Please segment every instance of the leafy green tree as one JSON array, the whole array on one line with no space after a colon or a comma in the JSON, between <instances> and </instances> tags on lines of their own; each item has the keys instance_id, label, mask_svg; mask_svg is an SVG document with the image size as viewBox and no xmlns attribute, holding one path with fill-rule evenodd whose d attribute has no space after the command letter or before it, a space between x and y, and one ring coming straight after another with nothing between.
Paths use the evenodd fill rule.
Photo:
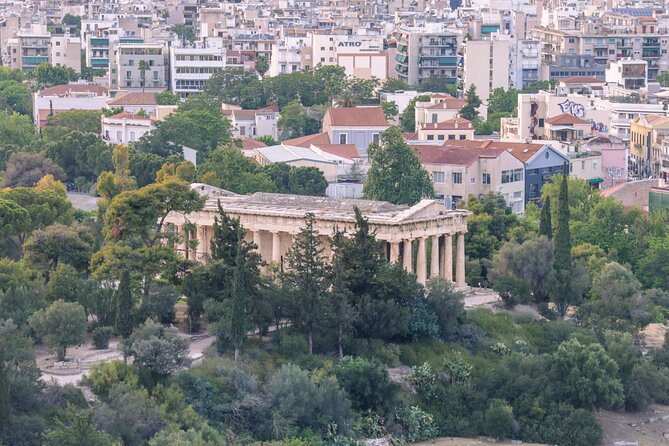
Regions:
<instances>
[{"instance_id":1,"label":"leafy green tree","mask_svg":"<svg viewBox=\"0 0 669 446\"><path fill-rule=\"evenodd\" d=\"M477 109L481 106L482 102L476 92L476 87L472 84L467 90L465 94L466 101L466 105L460 110L460 117L467 119L473 122L477 120L479 113Z\"/></svg>"},{"instance_id":2,"label":"leafy green tree","mask_svg":"<svg viewBox=\"0 0 669 446\"><path fill-rule=\"evenodd\" d=\"M336 365L334 372L338 382L350 397L354 409L360 411L372 410L378 413L387 414L394 408L396 401L396 395L399 389L398 385L390 380L387 370L381 363L361 358L346 357Z\"/></svg>"},{"instance_id":3,"label":"leafy green tree","mask_svg":"<svg viewBox=\"0 0 669 446\"><path fill-rule=\"evenodd\" d=\"M4 351L0 350L0 430L4 430L9 425L11 413L10 412L10 402L9 385L7 369L5 362L5 358Z\"/></svg>"},{"instance_id":4,"label":"leafy green tree","mask_svg":"<svg viewBox=\"0 0 669 446\"><path fill-rule=\"evenodd\" d=\"M388 92L394 92L399 91L410 90L411 86L407 83L400 79L388 78L381 87L381 91Z\"/></svg>"},{"instance_id":5,"label":"leafy green tree","mask_svg":"<svg viewBox=\"0 0 669 446\"><path fill-rule=\"evenodd\" d=\"M570 220L569 197L567 177L567 164L563 168L563 181L561 181L558 205L558 216L554 242L555 246L555 258L554 265L556 273L556 289L554 298L560 314L564 316L568 305L575 302L574 291L572 285L571 234L569 224Z\"/></svg>"},{"instance_id":6,"label":"leafy green tree","mask_svg":"<svg viewBox=\"0 0 669 446\"><path fill-rule=\"evenodd\" d=\"M77 74L70 68L54 66L48 63L41 63L34 70L33 75L36 81L38 88L41 89L57 85L67 84L70 81L77 80Z\"/></svg>"},{"instance_id":7,"label":"leafy green tree","mask_svg":"<svg viewBox=\"0 0 669 446\"><path fill-rule=\"evenodd\" d=\"M271 136L269 135L261 135L263 136L256 137L255 140L263 143L267 146L274 146L279 144L279 141L278 141Z\"/></svg>"},{"instance_id":8,"label":"leafy green tree","mask_svg":"<svg viewBox=\"0 0 669 446\"><path fill-rule=\"evenodd\" d=\"M0 107L8 112L13 112L25 115L30 115L32 112L32 94L28 86L15 81L8 80L6 81L0 81Z\"/></svg>"},{"instance_id":9,"label":"leafy green tree","mask_svg":"<svg viewBox=\"0 0 669 446\"><path fill-rule=\"evenodd\" d=\"M84 341L87 327L87 320L84 308L79 303L69 303L62 300L57 300L46 309L40 310L34 313L29 319L29 323L31 327L38 335L44 339L49 346L55 350L59 361L65 360L67 347L80 344Z\"/></svg>"},{"instance_id":10,"label":"leafy green tree","mask_svg":"<svg viewBox=\"0 0 669 446\"><path fill-rule=\"evenodd\" d=\"M63 169L67 177L71 180L75 180L80 177L90 182L94 182L103 171L109 171L113 169L112 158L112 147L100 139L95 135L91 133L70 132L60 139L47 145L46 150L46 155Z\"/></svg>"},{"instance_id":11,"label":"leafy green tree","mask_svg":"<svg viewBox=\"0 0 669 446\"><path fill-rule=\"evenodd\" d=\"M423 168L420 162L411 148L405 141L401 132L398 127L391 127L380 135L380 142L371 144L368 149L370 164L367 180L364 186L364 195L369 199L387 201L397 204L413 205L423 198L433 197L434 193L432 182L428 174Z\"/></svg>"},{"instance_id":12,"label":"leafy green tree","mask_svg":"<svg viewBox=\"0 0 669 446\"><path fill-rule=\"evenodd\" d=\"M10 200L0 199L0 236L4 237L18 235L21 231L30 221L30 216L27 210L23 208L15 202Z\"/></svg>"},{"instance_id":13,"label":"leafy green tree","mask_svg":"<svg viewBox=\"0 0 669 446\"><path fill-rule=\"evenodd\" d=\"M317 385L309 376L307 372L292 364L288 364L281 367L274 377L270 386L271 402L274 418L274 424L282 433L295 426L299 429L310 428L324 435L328 429L335 429L335 433L347 431L352 416L351 405L344 392L335 381L326 378Z\"/></svg>"},{"instance_id":14,"label":"leafy green tree","mask_svg":"<svg viewBox=\"0 0 669 446\"><path fill-rule=\"evenodd\" d=\"M126 269L121 276L117 294L117 304L115 328L118 335L124 338L128 338L132 334L133 324L132 320L134 311L134 301L132 295L129 272Z\"/></svg>"},{"instance_id":15,"label":"leafy green tree","mask_svg":"<svg viewBox=\"0 0 669 446\"><path fill-rule=\"evenodd\" d=\"M325 196L325 193L328 186L328 183L324 176L322 171L316 167L310 166L295 166L290 169L288 177L288 192L292 194L318 196Z\"/></svg>"},{"instance_id":16,"label":"leafy green tree","mask_svg":"<svg viewBox=\"0 0 669 446\"><path fill-rule=\"evenodd\" d=\"M180 102L180 97L178 94L168 91L164 91L155 95L156 101L158 105L178 105Z\"/></svg>"},{"instance_id":17,"label":"leafy green tree","mask_svg":"<svg viewBox=\"0 0 669 446\"><path fill-rule=\"evenodd\" d=\"M415 106L416 102L428 102L430 99L430 97L426 95L420 95L411 100L403 112L400 120L401 122L401 129L405 132L416 132L415 123Z\"/></svg>"},{"instance_id":18,"label":"leafy green tree","mask_svg":"<svg viewBox=\"0 0 669 446\"><path fill-rule=\"evenodd\" d=\"M459 326L463 324L465 319L464 294L455 290L452 284L444 278L434 277L427 281L427 305L436 316L436 320L439 331L439 336L443 341L452 341L456 335Z\"/></svg>"},{"instance_id":19,"label":"leafy green tree","mask_svg":"<svg viewBox=\"0 0 669 446\"><path fill-rule=\"evenodd\" d=\"M346 335L351 331L356 315L355 310L350 303L351 297L351 293L348 287L347 278L347 271L345 271L345 261L343 257L344 246L347 241L343 232L336 230L333 234L331 243L333 254L331 272L331 285L329 296L327 300L332 320L336 328L337 338L337 347L339 359L343 359L343 343Z\"/></svg>"},{"instance_id":20,"label":"leafy green tree","mask_svg":"<svg viewBox=\"0 0 669 446\"><path fill-rule=\"evenodd\" d=\"M639 261L638 272L638 277L645 286L659 288L665 290L669 290L669 269L668 265L669 259L669 237L649 237L649 247Z\"/></svg>"},{"instance_id":21,"label":"leafy green tree","mask_svg":"<svg viewBox=\"0 0 669 446\"><path fill-rule=\"evenodd\" d=\"M622 406L624 399L623 386L618 377L618 367L615 361L608 356L600 344L583 345L577 339L572 339L561 344L553 356L554 377L560 385L559 392L563 394L566 400L578 407L597 408L601 407L612 408Z\"/></svg>"},{"instance_id":22,"label":"leafy green tree","mask_svg":"<svg viewBox=\"0 0 669 446\"><path fill-rule=\"evenodd\" d=\"M65 179L65 173L62 168L46 157L42 154L33 154L25 152L17 152L12 154L7 162L4 177L3 187L34 187L38 181L46 175L50 175L59 180Z\"/></svg>"},{"instance_id":23,"label":"leafy green tree","mask_svg":"<svg viewBox=\"0 0 669 446\"><path fill-rule=\"evenodd\" d=\"M188 354L188 340L178 336L176 328L164 326L148 319L144 324L136 328L124 344L124 354L129 357L133 357L135 367L145 367L157 375L166 376L191 363Z\"/></svg>"},{"instance_id":24,"label":"leafy green tree","mask_svg":"<svg viewBox=\"0 0 669 446\"><path fill-rule=\"evenodd\" d=\"M397 116L398 116L399 113L397 105L395 102L381 102L381 106L383 110L384 115L387 119L391 119Z\"/></svg>"},{"instance_id":25,"label":"leafy green tree","mask_svg":"<svg viewBox=\"0 0 669 446\"><path fill-rule=\"evenodd\" d=\"M11 113L5 110L0 110L0 144L4 146L11 145L20 149L26 148L37 139L33 122L30 117L16 113Z\"/></svg>"},{"instance_id":26,"label":"leafy green tree","mask_svg":"<svg viewBox=\"0 0 669 446\"><path fill-rule=\"evenodd\" d=\"M496 113L505 113L514 114L517 107L518 91L512 88L505 90L502 88L495 88L491 93L488 102L488 114L489 116Z\"/></svg>"},{"instance_id":27,"label":"leafy green tree","mask_svg":"<svg viewBox=\"0 0 669 446\"><path fill-rule=\"evenodd\" d=\"M320 64L314 69L313 74L316 84L323 93L327 99L327 105L332 106L335 98L336 98L345 90L347 83L346 75L344 67L333 65L322 65Z\"/></svg>"},{"instance_id":28,"label":"leafy green tree","mask_svg":"<svg viewBox=\"0 0 669 446\"><path fill-rule=\"evenodd\" d=\"M283 278L293 292L294 298L292 316L293 323L302 328L308 338L309 346L309 353L313 355L313 341L315 332L318 327L324 307L327 284L326 279L328 270L323 253L324 249L320 242L318 233L314 227L314 214L306 214L305 219L305 225L295 237L291 248L288 253L287 257L289 268Z\"/></svg>"},{"instance_id":29,"label":"leafy green tree","mask_svg":"<svg viewBox=\"0 0 669 446\"><path fill-rule=\"evenodd\" d=\"M551 219L550 196L547 196L546 200L543 204L541 211L540 221L539 226L539 235L542 235L552 240L553 234Z\"/></svg>"},{"instance_id":30,"label":"leafy green tree","mask_svg":"<svg viewBox=\"0 0 669 446\"><path fill-rule=\"evenodd\" d=\"M110 435L97 429L93 420L93 410L79 409L73 406L69 406L65 414L64 419L56 418L55 425L44 434L44 446L77 446L81 445L102 446L113 446L115 443Z\"/></svg>"},{"instance_id":31,"label":"leafy green tree","mask_svg":"<svg viewBox=\"0 0 669 446\"><path fill-rule=\"evenodd\" d=\"M265 74L269 69L270 68L269 63L266 57L262 55L259 55L255 61L255 68L256 72L260 75L261 78L263 78Z\"/></svg>"},{"instance_id":32,"label":"leafy green tree","mask_svg":"<svg viewBox=\"0 0 669 446\"><path fill-rule=\"evenodd\" d=\"M660 72L656 77L656 81L661 84L659 85L664 88L669 87L669 73L667 72Z\"/></svg>"},{"instance_id":33,"label":"leafy green tree","mask_svg":"<svg viewBox=\"0 0 669 446\"><path fill-rule=\"evenodd\" d=\"M486 434L498 440L510 437L512 435L513 427L513 409L503 401L497 400L493 400L489 405L484 414L484 430Z\"/></svg>"},{"instance_id":34,"label":"leafy green tree","mask_svg":"<svg viewBox=\"0 0 669 446\"><path fill-rule=\"evenodd\" d=\"M176 445L203 446L225 446L227 443L221 434L216 430L208 426L204 426L198 430L190 428L186 431L173 429L164 429L151 439L148 444L150 446L172 446Z\"/></svg>"},{"instance_id":35,"label":"leafy green tree","mask_svg":"<svg viewBox=\"0 0 669 446\"><path fill-rule=\"evenodd\" d=\"M541 81L537 81L530 84L521 90L522 93L527 94L535 94L541 91L549 91L553 89L557 82L554 80L549 81L543 80Z\"/></svg>"},{"instance_id":36,"label":"leafy green tree","mask_svg":"<svg viewBox=\"0 0 669 446\"><path fill-rule=\"evenodd\" d=\"M278 124L282 132L283 139L289 139L303 136L307 134L307 131L310 127L309 120L314 119L309 117L305 109L300 102L300 101L296 99L284 106L281 111L281 116L278 122Z\"/></svg>"},{"instance_id":37,"label":"leafy green tree","mask_svg":"<svg viewBox=\"0 0 669 446\"><path fill-rule=\"evenodd\" d=\"M237 252L234 270L230 306L225 318L225 333L232 343L234 347L234 360L237 361L239 356L239 351L251 327L251 321L249 315L249 309L252 291L252 284L247 280L248 274L246 261L247 253L244 252L242 245L243 235L240 228L238 236Z\"/></svg>"},{"instance_id":38,"label":"leafy green tree","mask_svg":"<svg viewBox=\"0 0 669 446\"><path fill-rule=\"evenodd\" d=\"M62 111L48 117L47 120L47 126L60 127L74 131L84 133L93 133L97 135L101 134L101 112L92 110L68 110L66 111Z\"/></svg>"},{"instance_id":39,"label":"leafy green tree","mask_svg":"<svg viewBox=\"0 0 669 446\"><path fill-rule=\"evenodd\" d=\"M239 105L246 109L254 109L268 105L264 96L261 82L254 73L238 68L226 68L215 73L206 83L202 91L207 95L225 103Z\"/></svg>"},{"instance_id":40,"label":"leafy green tree","mask_svg":"<svg viewBox=\"0 0 669 446\"><path fill-rule=\"evenodd\" d=\"M236 147L222 146L212 152L207 160L198 167L199 181L240 194L246 194L256 192L276 192L277 189L270 176L266 174L256 162L244 156L242 152Z\"/></svg>"}]
</instances>

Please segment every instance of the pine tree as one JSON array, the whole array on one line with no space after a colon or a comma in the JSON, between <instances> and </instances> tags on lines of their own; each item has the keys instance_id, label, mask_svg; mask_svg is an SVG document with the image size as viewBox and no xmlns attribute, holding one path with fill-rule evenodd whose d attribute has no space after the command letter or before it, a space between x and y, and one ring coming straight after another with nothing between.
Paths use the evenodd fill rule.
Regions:
<instances>
[{"instance_id":1,"label":"pine tree","mask_svg":"<svg viewBox=\"0 0 669 446\"><path fill-rule=\"evenodd\" d=\"M306 214L305 219L305 225L294 239L293 244L288 254L289 271L285 275L285 279L292 292L294 297L291 319L296 326L301 326L308 338L310 354L313 354L313 340L314 334L324 309L324 299L327 287L326 281L327 273L327 268L323 254L323 248L318 237L318 233L314 228L314 214Z\"/></svg>"},{"instance_id":2,"label":"pine tree","mask_svg":"<svg viewBox=\"0 0 669 446\"><path fill-rule=\"evenodd\" d=\"M480 98L477 94L475 85L472 83L465 93L467 103L460 111L460 117L467 119L473 122L477 120L479 116L478 107L480 107L482 102Z\"/></svg>"},{"instance_id":3,"label":"pine tree","mask_svg":"<svg viewBox=\"0 0 669 446\"><path fill-rule=\"evenodd\" d=\"M0 349L0 432L9 424L10 418L10 406L9 385L7 369L4 359L4 352Z\"/></svg>"},{"instance_id":4,"label":"pine tree","mask_svg":"<svg viewBox=\"0 0 669 446\"><path fill-rule=\"evenodd\" d=\"M251 327L251 323L248 310L249 306L251 292L247 278L248 274L246 270L247 264L242 244L243 238L240 228L238 236L238 240L237 253L233 275L233 280L231 298L229 304L229 309L224 316L225 330L227 337L234 347L234 360L238 361L239 351Z\"/></svg>"},{"instance_id":5,"label":"pine tree","mask_svg":"<svg viewBox=\"0 0 669 446\"><path fill-rule=\"evenodd\" d=\"M568 199L568 186L567 173L568 167L565 162L563 169L563 174L560 186L558 206L558 218L554 242L554 266L557 277L557 281L556 294L554 298L560 314L564 315L569 304L573 302L572 273L571 246L571 240L569 224L570 214Z\"/></svg>"},{"instance_id":6,"label":"pine tree","mask_svg":"<svg viewBox=\"0 0 669 446\"><path fill-rule=\"evenodd\" d=\"M540 217L539 230L539 234L545 236L549 239L552 239L553 235L552 224L551 219L550 196L547 196L543 204Z\"/></svg>"},{"instance_id":7,"label":"pine tree","mask_svg":"<svg viewBox=\"0 0 669 446\"><path fill-rule=\"evenodd\" d=\"M124 338L128 338L131 334L133 329L132 319L134 306L130 284L130 273L125 269L122 274L117 292L116 330L118 335Z\"/></svg>"}]
</instances>

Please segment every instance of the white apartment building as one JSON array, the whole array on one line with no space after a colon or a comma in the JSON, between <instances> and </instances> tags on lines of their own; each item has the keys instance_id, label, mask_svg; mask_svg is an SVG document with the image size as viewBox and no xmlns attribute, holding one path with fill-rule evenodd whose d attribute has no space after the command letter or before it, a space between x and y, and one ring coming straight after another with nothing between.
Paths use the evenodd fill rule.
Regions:
<instances>
[{"instance_id":1,"label":"white apartment building","mask_svg":"<svg viewBox=\"0 0 669 446\"><path fill-rule=\"evenodd\" d=\"M311 59L311 52L307 50L309 37L301 34L301 36L285 36L277 41L277 43L273 46L270 67L268 74L270 76L276 76L280 74L296 72L313 67Z\"/></svg>"},{"instance_id":2,"label":"white apartment building","mask_svg":"<svg viewBox=\"0 0 669 446\"><path fill-rule=\"evenodd\" d=\"M518 40L511 46L511 57L510 78L509 87L520 90L526 87L530 84L541 80L541 54L540 50L541 42L537 40L524 40Z\"/></svg>"},{"instance_id":3,"label":"white apartment building","mask_svg":"<svg viewBox=\"0 0 669 446\"><path fill-rule=\"evenodd\" d=\"M169 66L170 72L170 87L171 91L185 97L192 93L201 92L206 82L212 75L226 66L226 50L221 39L208 38L202 42L192 44L184 47L173 45L169 51L170 62Z\"/></svg>"},{"instance_id":4,"label":"white apartment building","mask_svg":"<svg viewBox=\"0 0 669 446\"><path fill-rule=\"evenodd\" d=\"M466 91L471 85L475 85L478 96L486 103L491 93L495 88L509 89L511 57L510 58L511 41L505 36L497 36L490 40L470 40L465 43L463 90Z\"/></svg>"},{"instance_id":5,"label":"white apartment building","mask_svg":"<svg viewBox=\"0 0 669 446\"><path fill-rule=\"evenodd\" d=\"M62 35L52 35L51 40L51 64L54 66L61 66L71 68L77 73L81 73L81 42L80 38L67 34Z\"/></svg>"},{"instance_id":6,"label":"white apartment building","mask_svg":"<svg viewBox=\"0 0 669 446\"><path fill-rule=\"evenodd\" d=\"M109 117L102 116L102 133L103 139L113 144L120 144L127 145L140 139L146 133L150 132L154 128L153 121L151 118L131 114L127 112L123 112Z\"/></svg>"},{"instance_id":7,"label":"white apartment building","mask_svg":"<svg viewBox=\"0 0 669 446\"><path fill-rule=\"evenodd\" d=\"M165 48L162 44L154 43L120 43L115 51L115 63L109 73L110 89L136 90L154 92L164 91L167 87L167 53Z\"/></svg>"}]
</instances>

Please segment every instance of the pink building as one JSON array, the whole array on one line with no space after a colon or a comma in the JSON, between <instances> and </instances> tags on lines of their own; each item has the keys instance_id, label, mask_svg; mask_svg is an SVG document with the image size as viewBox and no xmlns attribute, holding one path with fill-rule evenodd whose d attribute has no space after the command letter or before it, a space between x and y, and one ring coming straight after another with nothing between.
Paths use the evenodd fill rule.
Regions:
<instances>
[{"instance_id":1,"label":"pink building","mask_svg":"<svg viewBox=\"0 0 669 446\"><path fill-rule=\"evenodd\" d=\"M601 153L601 160L602 177L603 181L600 186L601 189L606 189L628 182L628 160L629 156L627 147L622 140L612 135L603 135L592 138L583 144L582 150Z\"/></svg>"}]
</instances>

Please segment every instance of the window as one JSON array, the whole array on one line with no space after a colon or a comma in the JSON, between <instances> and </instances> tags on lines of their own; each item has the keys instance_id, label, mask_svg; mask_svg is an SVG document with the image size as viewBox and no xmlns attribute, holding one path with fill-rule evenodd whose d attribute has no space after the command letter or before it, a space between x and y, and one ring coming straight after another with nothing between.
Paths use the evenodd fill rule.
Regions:
<instances>
[{"instance_id":1,"label":"window","mask_svg":"<svg viewBox=\"0 0 669 446\"><path fill-rule=\"evenodd\" d=\"M129 141L135 141L135 133L136 132L132 131L130 133Z\"/></svg>"},{"instance_id":2,"label":"window","mask_svg":"<svg viewBox=\"0 0 669 446\"><path fill-rule=\"evenodd\" d=\"M514 193L514 198L518 199L522 197L522 193L521 191L517 191L515 192Z\"/></svg>"},{"instance_id":3,"label":"window","mask_svg":"<svg viewBox=\"0 0 669 446\"><path fill-rule=\"evenodd\" d=\"M539 118L539 128L543 128L544 126L544 118Z\"/></svg>"},{"instance_id":4,"label":"window","mask_svg":"<svg viewBox=\"0 0 669 446\"><path fill-rule=\"evenodd\" d=\"M339 144L347 144L347 134L343 133L339 135Z\"/></svg>"},{"instance_id":5,"label":"window","mask_svg":"<svg viewBox=\"0 0 669 446\"><path fill-rule=\"evenodd\" d=\"M476 179L475 177L471 177L470 180L470 184L476 184Z\"/></svg>"},{"instance_id":6,"label":"window","mask_svg":"<svg viewBox=\"0 0 669 446\"><path fill-rule=\"evenodd\" d=\"M372 136L372 141L374 144L378 144L379 142L379 133L373 133Z\"/></svg>"},{"instance_id":7,"label":"window","mask_svg":"<svg viewBox=\"0 0 669 446\"><path fill-rule=\"evenodd\" d=\"M121 131L117 131L116 134L117 143L118 142L122 142L122 133Z\"/></svg>"},{"instance_id":8,"label":"window","mask_svg":"<svg viewBox=\"0 0 669 446\"><path fill-rule=\"evenodd\" d=\"M455 135L451 135L453 134L449 135L448 134L448 138L449 140L453 140L455 139Z\"/></svg>"},{"instance_id":9,"label":"window","mask_svg":"<svg viewBox=\"0 0 669 446\"><path fill-rule=\"evenodd\" d=\"M453 180L453 184L462 184L462 173L458 172L453 172L452 175Z\"/></svg>"},{"instance_id":10,"label":"window","mask_svg":"<svg viewBox=\"0 0 669 446\"><path fill-rule=\"evenodd\" d=\"M437 123L438 115L436 114L432 114L431 118L431 122L433 123Z\"/></svg>"},{"instance_id":11,"label":"window","mask_svg":"<svg viewBox=\"0 0 669 446\"><path fill-rule=\"evenodd\" d=\"M444 135L438 135L437 139L440 141L444 141L445 137L444 139Z\"/></svg>"},{"instance_id":12,"label":"window","mask_svg":"<svg viewBox=\"0 0 669 446\"><path fill-rule=\"evenodd\" d=\"M126 78L128 79L132 79L132 71L127 71L126 74Z\"/></svg>"},{"instance_id":13,"label":"window","mask_svg":"<svg viewBox=\"0 0 669 446\"><path fill-rule=\"evenodd\" d=\"M464 140L466 139L466 135L460 135L459 138L460 140Z\"/></svg>"},{"instance_id":14,"label":"window","mask_svg":"<svg viewBox=\"0 0 669 446\"><path fill-rule=\"evenodd\" d=\"M153 78L154 80L158 80L159 78L159 72L157 71L153 71Z\"/></svg>"},{"instance_id":15,"label":"window","mask_svg":"<svg viewBox=\"0 0 669 446\"><path fill-rule=\"evenodd\" d=\"M130 66L134 66L134 60L130 59L128 62L129 67Z\"/></svg>"},{"instance_id":16,"label":"window","mask_svg":"<svg viewBox=\"0 0 669 446\"><path fill-rule=\"evenodd\" d=\"M523 180L523 170L521 167L520 169L506 170L502 170L501 181L503 184L508 183L515 182Z\"/></svg>"},{"instance_id":17,"label":"window","mask_svg":"<svg viewBox=\"0 0 669 446\"><path fill-rule=\"evenodd\" d=\"M489 173L483 173L482 176L482 184L486 185L490 185L491 183L491 174Z\"/></svg>"},{"instance_id":18,"label":"window","mask_svg":"<svg viewBox=\"0 0 669 446\"><path fill-rule=\"evenodd\" d=\"M241 136L245 136L246 132L246 130L245 126L240 126L239 131Z\"/></svg>"},{"instance_id":19,"label":"window","mask_svg":"<svg viewBox=\"0 0 669 446\"><path fill-rule=\"evenodd\" d=\"M434 171L432 173L434 183L444 183L444 172Z\"/></svg>"},{"instance_id":20,"label":"window","mask_svg":"<svg viewBox=\"0 0 669 446\"><path fill-rule=\"evenodd\" d=\"M427 140L430 141L434 140L434 135L427 135Z\"/></svg>"}]
</instances>

